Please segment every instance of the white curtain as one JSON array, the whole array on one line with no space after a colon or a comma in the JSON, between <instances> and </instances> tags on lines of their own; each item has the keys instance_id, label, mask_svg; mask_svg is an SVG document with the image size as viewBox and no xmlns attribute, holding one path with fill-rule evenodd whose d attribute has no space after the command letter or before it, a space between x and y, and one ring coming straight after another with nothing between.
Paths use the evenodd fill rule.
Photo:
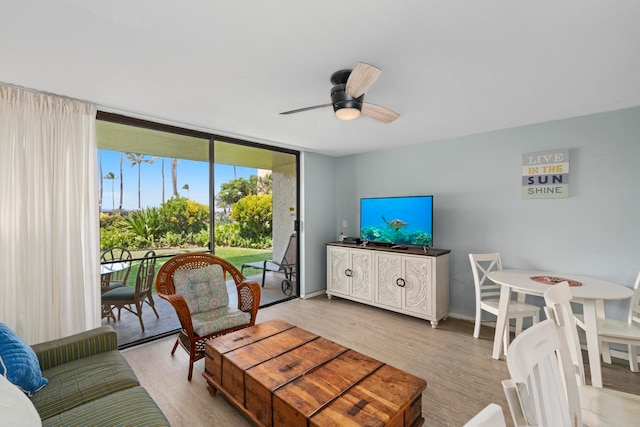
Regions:
<instances>
[{"instance_id":1,"label":"white curtain","mask_svg":"<svg viewBox=\"0 0 640 427\"><path fill-rule=\"evenodd\" d=\"M96 108L91 104L0 84L0 321L9 326L30 344L41 342L93 328L100 324L99 260L99 220L95 122Z\"/></svg>"}]
</instances>

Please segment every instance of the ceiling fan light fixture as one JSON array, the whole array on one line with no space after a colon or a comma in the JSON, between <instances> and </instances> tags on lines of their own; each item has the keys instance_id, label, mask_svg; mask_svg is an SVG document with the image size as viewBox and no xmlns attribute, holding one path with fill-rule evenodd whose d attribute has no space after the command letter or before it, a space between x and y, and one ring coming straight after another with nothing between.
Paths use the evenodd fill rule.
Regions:
<instances>
[{"instance_id":1,"label":"ceiling fan light fixture","mask_svg":"<svg viewBox=\"0 0 640 427\"><path fill-rule=\"evenodd\" d=\"M360 110L356 108L350 108L346 107L348 108L342 108L335 110L335 115L337 119L345 121L352 120L358 118L360 115Z\"/></svg>"},{"instance_id":2,"label":"ceiling fan light fixture","mask_svg":"<svg viewBox=\"0 0 640 427\"><path fill-rule=\"evenodd\" d=\"M331 95L334 112L337 119L346 121L355 119L359 117L361 112L364 95L357 98L352 97L345 92L345 84L338 84L332 88Z\"/></svg>"}]
</instances>

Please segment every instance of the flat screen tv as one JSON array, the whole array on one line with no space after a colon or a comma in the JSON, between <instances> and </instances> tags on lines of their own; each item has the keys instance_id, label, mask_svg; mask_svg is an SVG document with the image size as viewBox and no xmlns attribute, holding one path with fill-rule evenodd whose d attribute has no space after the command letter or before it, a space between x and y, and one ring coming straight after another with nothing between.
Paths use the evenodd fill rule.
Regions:
<instances>
[{"instance_id":1,"label":"flat screen tv","mask_svg":"<svg viewBox=\"0 0 640 427\"><path fill-rule=\"evenodd\" d=\"M408 245L433 246L433 195L422 196L362 198L360 205L360 238L364 241L389 245Z\"/></svg>"}]
</instances>

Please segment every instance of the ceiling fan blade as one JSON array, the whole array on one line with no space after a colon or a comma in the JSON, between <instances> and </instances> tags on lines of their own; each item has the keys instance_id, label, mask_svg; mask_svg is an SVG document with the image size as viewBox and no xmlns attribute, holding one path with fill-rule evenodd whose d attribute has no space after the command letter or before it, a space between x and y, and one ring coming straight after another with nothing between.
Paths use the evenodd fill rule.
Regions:
<instances>
[{"instance_id":1,"label":"ceiling fan blade","mask_svg":"<svg viewBox=\"0 0 640 427\"><path fill-rule=\"evenodd\" d=\"M367 116L385 123L391 123L399 117L399 114L387 108L365 102L363 103L361 113Z\"/></svg>"},{"instance_id":2,"label":"ceiling fan blade","mask_svg":"<svg viewBox=\"0 0 640 427\"><path fill-rule=\"evenodd\" d=\"M292 114L311 110L316 109L332 106L331 102L330 104L325 104L312 106L284 112L279 113L279 114L284 115Z\"/></svg>"},{"instance_id":3,"label":"ceiling fan blade","mask_svg":"<svg viewBox=\"0 0 640 427\"><path fill-rule=\"evenodd\" d=\"M360 62L359 62L351 72L347 81L345 90L347 94L355 98L357 98L364 94L373 84L377 80L381 73L380 69L372 65Z\"/></svg>"}]
</instances>

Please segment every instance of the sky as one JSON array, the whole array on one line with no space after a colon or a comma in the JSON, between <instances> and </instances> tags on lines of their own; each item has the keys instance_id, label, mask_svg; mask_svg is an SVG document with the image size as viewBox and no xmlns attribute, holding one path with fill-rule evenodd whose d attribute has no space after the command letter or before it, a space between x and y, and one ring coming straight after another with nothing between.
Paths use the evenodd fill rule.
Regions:
<instances>
[{"instance_id":1,"label":"sky","mask_svg":"<svg viewBox=\"0 0 640 427\"><path fill-rule=\"evenodd\" d=\"M208 205L209 201L209 162L200 162L189 160L179 160L177 168L177 188L180 196ZM100 149L98 161L102 163L102 177L107 176L111 171L116 179L103 179L102 211L108 211L119 208L120 190L120 152ZM162 158L150 164L144 162L140 164L140 201L141 208L150 207L159 207L162 202ZM123 209L128 210L138 209L138 164L133 165L125 156L122 164L123 182ZM215 194L219 193L221 184L234 178L234 167L230 165L215 164ZM165 201L172 198L171 159L165 158L164 163ZM235 177L248 178L252 175L257 175L257 168L235 167ZM182 187L188 184L188 190ZM152 155L144 158L151 159Z\"/></svg>"}]
</instances>

